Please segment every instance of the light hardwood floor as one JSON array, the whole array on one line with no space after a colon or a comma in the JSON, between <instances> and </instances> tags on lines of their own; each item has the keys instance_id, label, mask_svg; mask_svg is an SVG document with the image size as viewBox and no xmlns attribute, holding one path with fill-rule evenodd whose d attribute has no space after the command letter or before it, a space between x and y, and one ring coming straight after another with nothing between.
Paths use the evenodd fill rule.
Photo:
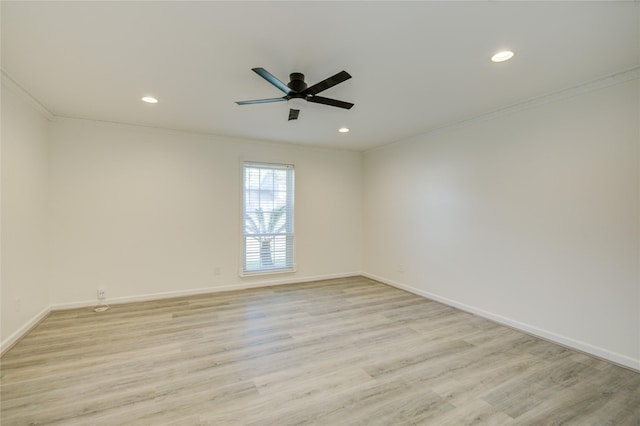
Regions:
<instances>
[{"instance_id":1,"label":"light hardwood floor","mask_svg":"<svg viewBox=\"0 0 640 426\"><path fill-rule=\"evenodd\" d=\"M446 306L361 277L349 278L114 306L102 314L83 309L54 312L1 358L1 425L159 425L164 424L187 425L460 425L475 424L498 425L640 425L640 374L567 349Z\"/></svg>"}]
</instances>

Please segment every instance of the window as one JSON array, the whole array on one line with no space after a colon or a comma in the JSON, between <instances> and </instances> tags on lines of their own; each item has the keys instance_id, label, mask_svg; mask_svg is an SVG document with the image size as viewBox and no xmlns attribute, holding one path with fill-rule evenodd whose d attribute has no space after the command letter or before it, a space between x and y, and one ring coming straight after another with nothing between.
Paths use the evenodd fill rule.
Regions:
<instances>
[{"instance_id":1,"label":"window","mask_svg":"<svg viewBox=\"0 0 640 426\"><path fill-rule=\"evenodd\" d=\"M286 272L294 270L293 251L294 230L293 224L294 186L294 167L290 165L255 163L245 162L243 176L243 262L242 273L246 274L270 272Z\"/></svg>"}]
</instances>

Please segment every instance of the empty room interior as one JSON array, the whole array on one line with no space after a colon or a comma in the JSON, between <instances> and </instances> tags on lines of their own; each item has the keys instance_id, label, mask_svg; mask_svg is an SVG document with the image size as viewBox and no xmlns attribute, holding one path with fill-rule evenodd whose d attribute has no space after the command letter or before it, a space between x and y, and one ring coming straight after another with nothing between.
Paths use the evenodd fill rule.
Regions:
<instances>
[{"instance_id":1,"label":"empty room interior","mask_svg":"<svg viewBox=\"0 0 640 426\"><path fill-rule=\"evenodd\" d=\"M6 425L418 425L640 425L640 2L639 1L477 2L362 1L328 2L113 2L1 1L1 424Z\"/></svg>"}]
</instances>

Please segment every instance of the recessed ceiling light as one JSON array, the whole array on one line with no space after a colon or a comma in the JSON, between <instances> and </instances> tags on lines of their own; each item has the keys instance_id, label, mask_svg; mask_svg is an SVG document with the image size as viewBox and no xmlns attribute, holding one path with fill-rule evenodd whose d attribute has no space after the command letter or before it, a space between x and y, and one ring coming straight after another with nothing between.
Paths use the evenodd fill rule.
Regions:
<instances>
[{"instance_id":1,"label":"recessed ceiling light","mask_svg":"<svg viewBox=\"0 0 640 426\"><path fill-rule=\"evenodd\" d=\"M152 103L153 104L158 103L158 99L155 98L150 96L144 96L146 97L142 97L141 100L148 103Z\"/></svg>"},{"instance_id":2,"label":"recessed ceiling light","mask_svg":"<svg viewBox=\"0 0 640 426\"><path fill-rule=\"evenodd\" d=\"M350 131L350 129L346 127L342 127L337 130L341 133L346 133Z\"/></svg>"},{"instance_id":3,"label":"recessed ceiling light","mask_svg":"<svg viewBox=\"0 0 640 426\"><path fill-rule=\"evenodd\" d=\"M513 51L505 50L506 51L501 51L495 54L491 57L491 61L497 63L506 61L510 59L514 56L514 52Z\"/></svg>"}]
</instances>

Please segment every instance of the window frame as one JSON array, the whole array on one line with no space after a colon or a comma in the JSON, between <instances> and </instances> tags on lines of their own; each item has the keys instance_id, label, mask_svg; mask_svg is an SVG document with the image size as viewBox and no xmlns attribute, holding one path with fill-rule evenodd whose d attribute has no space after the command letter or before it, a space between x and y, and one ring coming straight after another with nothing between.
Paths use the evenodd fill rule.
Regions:
<instances>
[{"instance_id":1,"label":"window frame","mask_svg":"<svg viewBox=\"0 0 640 426\"><path fill-rule=\"evenodd\" d=\"M241 165L241 227L240 262L239 273L240 277L273 274L291 273L296 272L295 253L295 233L294 229L295 215L295 164L292 162L273 162L242 160ZM286 185L285 220L286 227L283 232L275 234L263 234L271 237L284 236L285 246L285 265L280 267L262 267L255 269L247 267L247 243L251 239L250 235L263 235L257 234L247 233L247 192L251 190L247 186L247 168L252 167L259 169L283 170L287 171L286 178Z\"/></svg>"}]
</instances>

